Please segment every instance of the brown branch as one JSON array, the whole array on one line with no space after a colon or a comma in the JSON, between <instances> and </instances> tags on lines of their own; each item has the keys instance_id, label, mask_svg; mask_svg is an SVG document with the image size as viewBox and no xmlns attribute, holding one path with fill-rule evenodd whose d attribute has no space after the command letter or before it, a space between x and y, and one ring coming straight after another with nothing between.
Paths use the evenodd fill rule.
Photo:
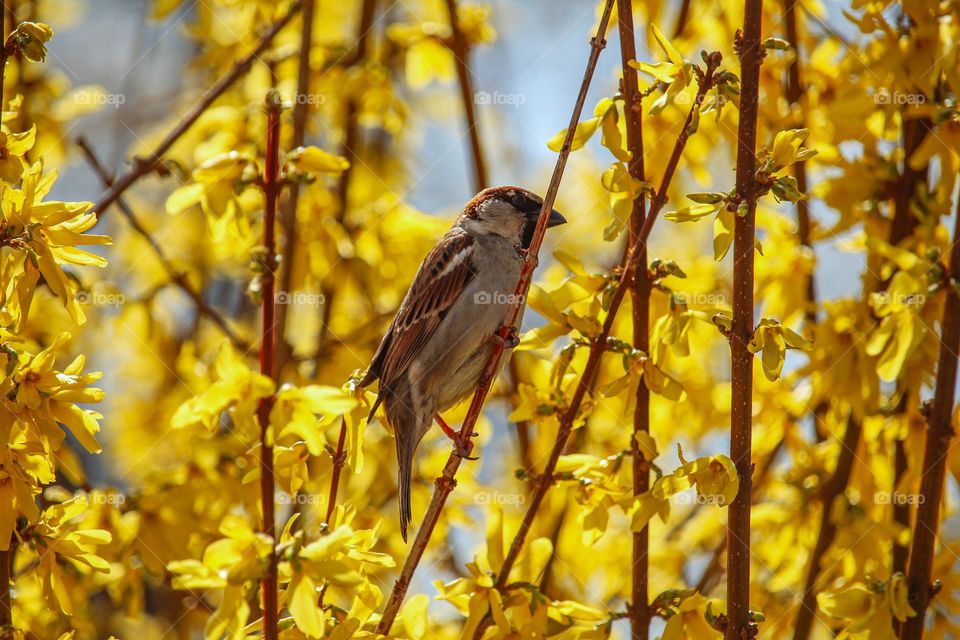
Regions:
<instances>
[{"instance_id":1,"label":"brown branch","mask_svg":"<svg viewBox=\"0 0 960 640\"><path fill-rule=\"evenodd\" d=\"M707 68L700 80L698 90L665 168L659 189L652 199L649 211L636 235L636 239L624 264L623 275L609 300L607 314L600 333L592 342L584 369L568 407L561 417L558 433L546 465L535 484L527 509L499 572L495 587L502 590L509 578L509 574L518 558L542 502L555 480L553 473L560 458L564 451L583 402L599 369L600 362L613 327L613 323L632 280L629 276L635 269L640 257L646 250L646 242L659 213L667 199L667 192L690 134L694 115L699 109L707 92L713 85L715 72L722 59L718 51L707 56ZM483 624L479 625L474 638L479 638L490 620L489 615Z\"/></svg>"},{"instance_id":2,"label":"brown branch","mask_svg":"<svg viewBox=\"0 0 960 640\"><path fill-rule=\"evenodd\" d=\"M260 278L262 333L259 356L259 369L261 374L274 379L275 367L276 328L275 315L277 303L275 293L276 246L275 232L277 201L280 189L279 176L279 153L281 100L279 94L272 89L267 98L266 105L268 119L265 164L263 180L264 206L263 234L264 256ZM278 563L274 548L276 544L274 494L275 488L273 452L273 437L270 425L270 413L275 400L273 395L259 400L257 415L260 426L260 489L262 508L262 532L273 540L266 573L261 583L263 628L265 640L278 640Z\"/></svg>"},{"instance_id":3,"label":"brown branch","mask_svg":"<svg viewBox=\"0 0 960 640\"><path fill-rule=\"evenodd\" d=\"M455 65L470 143L474 180L475 191L479 192L488 185L487 171L481 145L478 125L475 112L474 94L470 77L469 64L470 48L460 28L456 0L446 0L446 3L452 35L450 47L454 57Z\"/></svg>"},{"instance_id":4,"label":"brown branch","mask_svg":"<svg viewBox=\"0 0 960 640\"><path fill-rule=\"evenodd\" d=\"M733 315L730 336L732 374L731 379L731 430L730 457L737 468L740 484L738 494L728 507L727 564L727 613L729 621L725 633L726 640L740 640L751 636L754 625L749 619L750 567L750 518L752 499L752 415L754 355L747 349L754 327L754 289L755 219L757 201L756 162L757 119L759 91L759 74L763 51L761 44L762 0L745 0L743 31L738 31L737 41L741 64L741 88L736 167L736 194L740 201L735 220L733 255ZM742 216L739 207L746 207Z\"/></svg>"},{"instance_id":5,"label":"brown branch","mask_svg":"<svg viewBox=\"0 0 960 640\"><path fill-rule=\"evenodd\" d=\"M292 112L292 125L291 148L298 148L305 144L307 120L310 112L310 70L316 0L303 0L301 38L299 47L297 93ZM282 203L280 215L283 246L280 267L280 291L290 296L292 287L292 277L299 237L297 231L297 215L300 193L300 185L295 183L289 187L288 198ZM279 380L286 364L292 358L292 347L286 337L287 317L290 305L280 305L277 310L278 339L276 361L276 373Z\"/></svg>"},{"instance_id":6,"label":"brown branch","mask_svg":"<svg viewBox=\"0 0 960 640\"><path fill-rule=\"evenodd\" d=\"M925 614L930 598L932 568L939 524L939 511L943 495L947 457L954 432L951 423L960 347L960 247L960 187L958 187L949 274L945 286L947 296L941 323L942 331L934 397L928 420L928 430L922 470L920 493L923 499L919 501L911 551L908 582L909 588L909 603L917 615L903 623L901 638L905 640L919 640L923 637Z\"/></svg>"},{"instance_id":7,"label":"brown branch","mask_svg":"<svg viewBox=\"0 0 960 640\"><path fill-rule=\"evenodd\" d=\"M850 412L834 472L822 488L820 493L821 511L821 524L816 541L807 564L807 572L800 607L794 629L793 640L806 640L811 632L817 609L816 586L820 575L822 559L830 547L837 533L837 528L831 517L832 506L837 498L844 492L849 482L856 457L862 431L861 421Z\"/></svg>"},{"instance_id":8,"label":"brown branch","mask_svg":"<svg viewBox=\"0 0 960 640\"><path fill-rule=\"evenodd\" d=\"M676 39L682 36L685 27L688 20L691 3L691 0L682 0L682 3L678 12L673 34L673 38Z\"/></svg>"},{"instance_id":9,"label":"brown branch","mask_svg":"<svg viewBox=\"0 0 960 640\"><path fill-rule=\"evenodd\" d=\"M608 24L614 0L607 0L596 34L591 41L591 50L562 148L557 160L538 220L515 291L516 304L511 307L499 334L503 340L496 341L489 361L460 430L461 448L468 452L473 448L472 434L483 404L499 366L505 343L515 325L530 285L550 213L554 204L589 87L600 53L605 45L604 35ZM410 551L388 601L378 627L379 634L388 634L402 602L412 576L422 557L447 498L455 485L455 476L462 458L451 452L441 476L436 480L436 489Z\"/></svg>"},{"instance_id":10,"label":"brown branch","mask_svg":"<svg viewBox=\"0 0 960 640\"><path fill-rule=\"evenodd\" d=\"M113 185L94 206L94 210L99 216L131 186L144 176L152 172L167 152L216 100L240 78L248 72L252 65L268 48L277 34L285 27L301 8L301 0L293 0L287 12L267 30L256 46L247 56L236 62L232 69L219 79L205 92L201 98L173 128L147 157L134 159L133 166L118 178Z\"/></svg>"},{"instance_id":11,"label":"brown branch","mask_svg":"<svg viewBox=\"0 0 960 640\"><path fill-rule=\"evenodd\" d=\"M0 551L0 632L5 637L12 631L13 621L13 606L11 588L14 577L13 572L18 544L17 534L13 532L8 549Z\"/></svg>"},{"instance_id":12,"label":"brown branch","mask_svg":"<svg viewBox=\"0 0 960 640\"><path fill-rule=\"evenodd\" d=\"M618 0L619 33L621 52L622 78L621 92L624 97L624 110L627 147L631 154L628 170L632 178L641 183L645 181L644 152L642 130L642 100L640 95L637 71L627 63L636 60L636 52L632 0ZM648 527L632 534L632 568L630 616L633 640L646 640L649 636L649 627L651 616L648 598L649 566L649 539ZM633 347L645 353L649 351L649 309L651 289L647 273L647 254L645 244L634 261L633 272L623 277L632 278L634 285L631 289L632 309ZM630 443L632 466L633 496L640 496L648 490L650 485L650 466L640 449L637 435L651 431L649 410L650 392L642 376L638 382ZM646 216L645 197L641 195L634 200L628 232L628 247L638 245L638 236Z\"/></svg>"},{"instance_id":13,"label":"brown branch","mask_svg":"<svg viewBox=\"0 0 960 640\"><path fill-rule=\"evenodd\" d=\"M344 449L347 431L346 420L342 419L336 450L332 454L332 471L325 522L329 526L336 504L340 477L346 458Z\"/></svg>"},{"instance_id":14,"label":"brown branch","mask_svg":"<svg viewBox=\"0 0 960 640\"><path fill-rule=\"evenodd\" d=\"M172 283L182 290L193 302L199 314L208 318L224 333L237 348L247 352L251 346L233 331L224 317L203 298L202 294L192 286L184 273L177 270L160 244L137 217L123 196L117 198L115 204L137 234L141 236L149 245L163 268L167 273ZM81 150L87 162L106 188L110 188L113 183L112 177L100 161L89 141L82 135L76 139L76 143Z\"/></svg>"}]
</instances>

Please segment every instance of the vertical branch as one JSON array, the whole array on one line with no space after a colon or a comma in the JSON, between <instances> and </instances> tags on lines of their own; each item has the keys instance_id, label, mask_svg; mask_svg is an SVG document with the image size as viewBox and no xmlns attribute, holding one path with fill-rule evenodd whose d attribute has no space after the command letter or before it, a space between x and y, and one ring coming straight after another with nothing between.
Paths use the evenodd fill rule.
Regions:
<instances>
[{"instance_id":1,"label":"vertical branch","mask_svg":"<svg viewBox=\"0 0 960 640\"><path fill-rule=\"evenodd\" d=\"M633 18L632 0L618 0L619 35L620 39L625 122L627 147L631 154L628 170L632 178L640 182L645 182L644 152L642 130L642 103L636 70L627 63L637 58ZM649 635L650 611L648 600L649 550L648 527L632 534L632 570L630 615L633 640L646 640ZM632 278L634 285L631 289L632 305L633 347L644 352L649 352L649 318L650 284L647 274L647 252L644 244L635 260L632 274L623 276ZM649 490L649 461L644 459L637 437L641 433L648 433L650 429L649 404L651 394L642 376L637 385L630 447L632 464L633 495L638 496ZM635 246L646 215L644 195L634 199L628 232L628 246Z\"/></svg>"},{"instance_id":2,"label":"vertical branch","mask_svg":"<svg viewBox=\"0 0 960 640\"><path fill-rule=\"evenodd\" d=\"M264 254L261 277L261 305L262 333L259 356L259 369L261 374L273 378L275 369L275 315L276 307L275 284L275 231L277 200L279 192L279 143L281 100L279 95L272 89L265 102L268 118L265 166L263 180L264 205L263 236ZM270 427L270 414L274 400L273 395L260 399L257 410L257 417L260 424L260 488L262 507L262 532L273 540L266 573L261 583L264 639L269 640L278 640L278 568L276 554L274 550L276 539L275 525L273 439Z\"/></svg>"},{"instance_id":3,"label":"vertical branch","mask_svg":"<svg viewBox=\"0 0 960 640\"><path fill-rule=\"evenodd\" d=\"M8 549L0 551L0 633L3 637L7 637L7 632L12 631L13 621L13 604L11 594L11 588L14 577L13 572L18 543L17 534L13 532Z\"/></svg>"},{"instance_id":4,"label":"vertical branch","mask_svg":"<svg viewBox=\"0 0 960 640\"><path fill-rule=\"evenodd\" d=\"M932 406L928 416L928 430L922 472L920 493L923 497L918 506L909 567L909 604L917 614L903 623L901 638L905 640L920 640L923 635L925 615L931 594L931 579L935 545L939 523L939 511L943 495L948 450L954 433L951 423L960 347L960 187L958 187L955 215L953 240L949 268L944 285L947 296L942 318L939 360L936 377L936 386Z\"/></svg>"},{"instance_id":5,"label":"vertical branch","mask_svg":"<svg viewBox=\"0 0 960 640\"><path fill-rule=\"evenodd\" d=\"M446 0L447 8L452 35L450 45L454 57L466 124L469 136L473 169L475 191L479 192L488 185L488 181L485 161L483 156L475 110L474 96L471 84L469 66L469 58L470 52L468 44L460 28L456 0Z\"/></svg>"},{"instance_id":6,"label":"vertical branch","mask_svg":"<svg viewBox=\"0 0 960 640\"><path fill-rule=\"evenodd\" d=\"M689 15L691 0L682 0L680 8L678 12L673 34L673 38L676 39L682 36Z\"/></svg>"},{"instance_id":7,"label":"vertical branch","mask_svg":"<svg viewBox=\"0 0 960 640\"><path fill-rule=\"evenodd\" d=\"M466 454L472 449L473 444L471 435L501 360L506 340L517 321L522 303L526 298L547 225L548 218L553 207L592 77L601 51L605 45L604 35L608 24L614 0L606 0L596 35L591 39L591 51L571 117L564 142L553 172L515 291L515 304L510 308L499 335L504 339L495 343L480 383L474 395L459 433L459 437ZM459 454L451 453L436 484L436 489L404 565L388 600L377 631L385 635L389 633L415 570L421 559L447 499L456 484L455 476L461 461Z\"/></svg>"},{"instance_id":8,"label":"vertical branch","mask_svg":"<svg viewBox=\"0 0 960 640\"><path fill-rule=\"evenodd\" d=\"M310 109L310 72L314 17L316 0L303 0L301 34L297 86L297 95L293 105L291 148L297 148L303 146L305 142L307 121ZM283 247L282 259L280 263L280 291L289 295L292 288L292 277L299 237L297 230L297 214L300 192L300 185L296 183L290 186L288 197L281 209L281 224ZM279 339L277 344L276 373L278 378L292 355L292 347L285 337L289 304L278 306L277 313L277 323Z\"/></svg>"},{"instance_id":9,"label":"vertical branch","mask_svg":"<svg viewBox=\"0 0 960 640\"><path fill-rule=\"evenodd\" d=\"M793 640L808 640L816 614L816 588L821 568L821 562L836 536L837 528L830 516L833 503L845 490L851 476L862 431L862 425L859 418L850 413L834 472L824 485L820 496L821 508L821 523L816 541L807 564L807 572L799 610L794 628Z\"/></svg>"},{"instance_id":10,"label":"vertical branch","mask_svg":"<svg viewBox=\"0 0 960 640\"><path fill-rule=\"evenodd\" d=\"M755 222L757 191L755 178L759 74L762 57L761 40L762 0L745 0L744 27L737 35L737 47L741 63L741 93L737 156L736 191L739 203L735 222L733 256L733 315L730 335L732 376L730 456L736 467L740 483L738 495L728 507L728 537L727 611L729 620L725 635L728 640L738 640L749 635L752 624L749 619L750 569L750 523L752 488L752 394L754 357L748 348L754 325L754 290Z\"/></svg>"}]
</instances>

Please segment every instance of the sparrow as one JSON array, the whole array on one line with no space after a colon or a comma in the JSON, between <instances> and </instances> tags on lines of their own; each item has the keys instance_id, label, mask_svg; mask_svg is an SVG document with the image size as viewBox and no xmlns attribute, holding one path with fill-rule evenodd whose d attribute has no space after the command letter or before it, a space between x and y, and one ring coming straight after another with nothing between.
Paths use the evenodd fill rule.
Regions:
<instances>
[{"instance_id":1,"label":"sparrow","mask_svg":"<svg viewBox=\"0 0 960 640\"><path fill-rule=\"evenodd\" d=\"M394 430L398 467L398 486L401 535L406 542L408 525L412 519L410 496L413 459L419 444L434 420L456 444L455 451L464 456L458 436L438 415L467 398L477 388L497 339L505 342L506 357L517 342L515 328L506 340L499 335L510 307L515 303L515 290L543 203L542 197L517 186L503 186L483 190L469 202L451 227L425 258L359 385L363 388L380 379L379 392L370 414L371 418L383 402L387 421ZM548 218L548 228L566 223L565 218L554 209Z\"/></svg>"}]
</instances>

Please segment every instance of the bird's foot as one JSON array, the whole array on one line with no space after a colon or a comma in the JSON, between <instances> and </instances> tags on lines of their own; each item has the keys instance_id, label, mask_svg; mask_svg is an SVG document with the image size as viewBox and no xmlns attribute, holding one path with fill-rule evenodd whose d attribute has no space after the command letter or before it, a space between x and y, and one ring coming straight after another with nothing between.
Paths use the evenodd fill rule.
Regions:
<instances>
[{"instance_id":1,"label":"bird's foot","mask_svg":"<svg viewBox=\"0 0 960 640\"><path fill-rule=\"evenodd\" d=\"M453 451L454 455L466 460L477 460L480 458L470 455L473 445L470 438L480 435L476 432L471 433L464 443L461 439L460 434L448 425L439 414L435 414L434 418L446 436L453 442L454 446Z\"/></svg>"},{"instance_id":2,"label":"bird's foot","mask_svg":"<svg viewBox=\"0 0 960 640\"><path fill-rule=\"evenodd\" d=\"M448 438L455 442L455 443L459 441L459 434L452 428L447 424L439 414L435 414L434 419Z\"/></svg>"},{"instance_id":3,"label":"bird's foot","mask_svg":"<svg viewBox=\"0 0 960 640\"><path fill-rule=\"evenodd\" d=\"M492 338L494 342L500 344L506 349L512 349L517 347L520 343L520 339L518 329L514 326L504 327L493 334ZM507 335L501 335L505 333Z\"/></svg>"},{"instance_id":4,"label":"bird's foot","mask_svg":"<svg viewBox=\"0 0 960 640\"><path fill-rule=\"evenodd\" d=\"M465 460L475 461L479 460L479 456L470 456L473 448L473 444L472 440L468 438L465 442L458 441L454 443L453 455Z\"/></svg>"}]
</instances>

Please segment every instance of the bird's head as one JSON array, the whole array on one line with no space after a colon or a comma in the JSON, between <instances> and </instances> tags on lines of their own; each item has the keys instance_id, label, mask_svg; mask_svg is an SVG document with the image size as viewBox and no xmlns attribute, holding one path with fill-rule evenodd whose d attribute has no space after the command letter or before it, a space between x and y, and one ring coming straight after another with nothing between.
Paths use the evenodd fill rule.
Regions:
<instances>
[{"instance_id":1,"label":"bird's head","mask_svg":"<svg viewBox=\"0 0 960 640\"><path fill-rule=\"evenodd\" d=\"M466 206L460 220L465 229L477 235L492 234L499 235L517 243L524 248L528 248L532 240L544 199L529 190L514 186L503 186L485 189L475 196ZM547 223L548 228L566 223L566 219L556 210L552 210Z\"/></svg>"}]
</instances>

